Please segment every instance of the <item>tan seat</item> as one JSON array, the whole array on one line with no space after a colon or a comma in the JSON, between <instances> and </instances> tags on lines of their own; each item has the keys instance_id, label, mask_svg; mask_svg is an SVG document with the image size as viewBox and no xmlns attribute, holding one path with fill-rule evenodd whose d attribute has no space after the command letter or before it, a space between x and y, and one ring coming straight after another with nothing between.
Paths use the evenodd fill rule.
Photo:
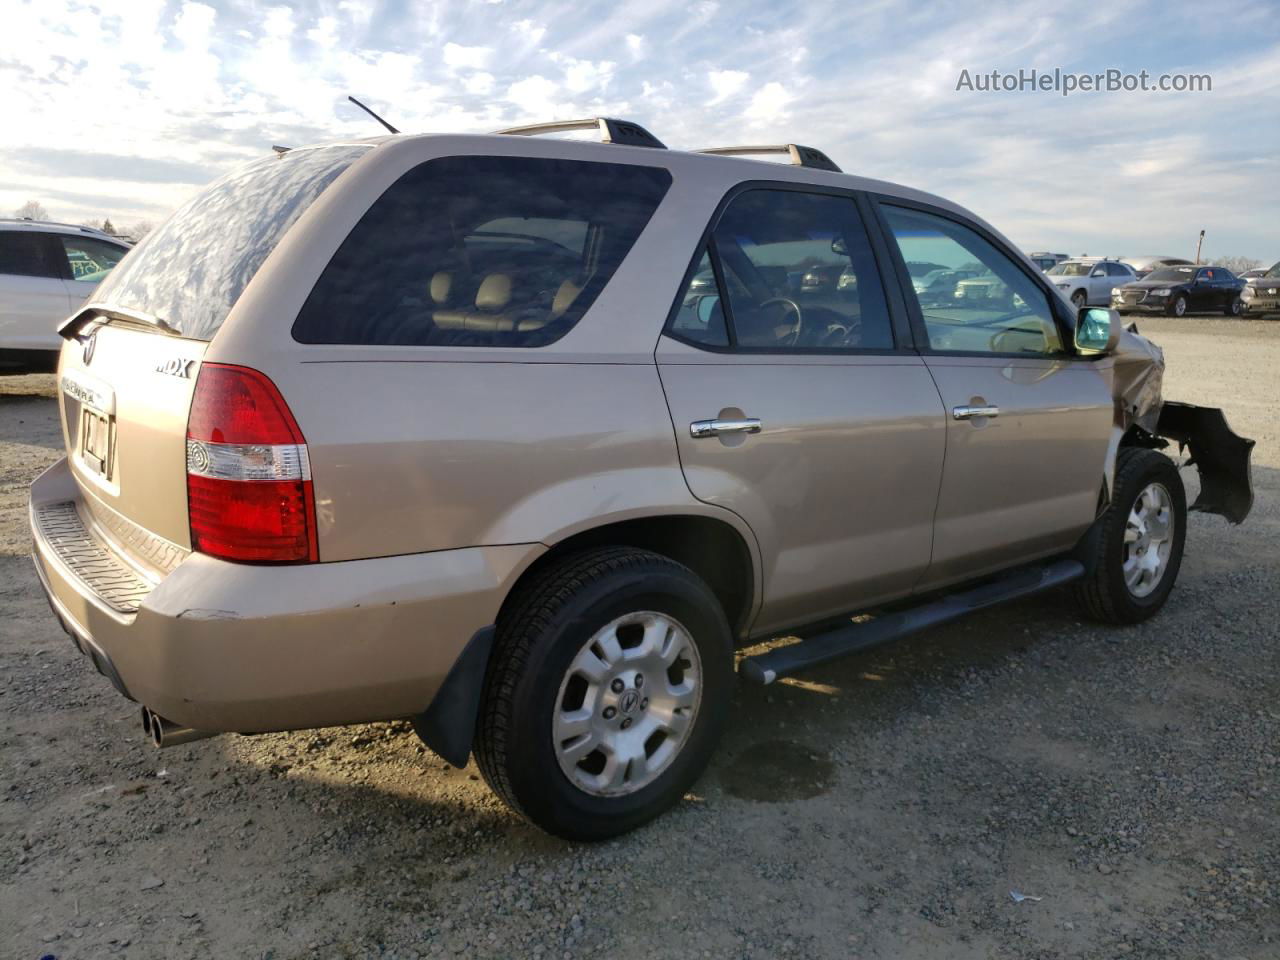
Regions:
<instances>
[{"instance_id":1,"label":"tan seat","mask_svg":"<svg viewBox=\"0 0 1280 960\"><path fill-rule=\"evenodd\" d=\"M436 327L448 329L463 329L465 322L466 312L449 306L450 297L453 291L453 275L445 271L438 271L432 276L429 286L429 293L434 306L432 322Z\"/></svg>"},{"instance_id":2,"label":"tan seat","mask_svg":"<svg viewBox=\"0 0 1280 960\"><path fill-rule=\"evenodd\" d=\"M485 277L478 289L475 297L474 310L466 311L454 309L436 310L432 318L436 326L445 329L458 329L490 332L497 331L510 331L514 329L515 316L507 311L512 299L513 281L508 274L494 273ZM433 300L436 283L433 277Z\"/></svg>"},{"instance_id":3,"label":"tan seat","mask_svg":"<svg viewBox=\"0 0 1280 960\"><path fill-rule=\"evenodd\" d=\"M570 280L566 280L560 285L554 298L549 315L521 319L515 328L522 332L544 328L548 323L561 317L570 309L582 291L582 286Z\"/></svg>"},{"instance_id":4,"label":"tan seat","mask_svg":"<svg viewBox=\"0 0 1280 960\"><path fill-rule=\"evenodd\" d=\"M429 292L432 301L439 309L448 305L453 285L453 275L446 271L438 271L432 276L429 287Z\"/></svg>"}]
</instances>

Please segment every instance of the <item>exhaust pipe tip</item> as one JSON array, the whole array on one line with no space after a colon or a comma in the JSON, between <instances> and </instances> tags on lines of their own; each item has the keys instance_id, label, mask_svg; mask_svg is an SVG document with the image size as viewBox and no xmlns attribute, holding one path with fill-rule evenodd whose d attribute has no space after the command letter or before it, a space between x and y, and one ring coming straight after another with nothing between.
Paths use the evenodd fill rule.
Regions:
<instances>
[{"instance_id":1,"label":"exhaust pipe tip","mask_svg":"<svg viewBox=\"0 0 1280 960\"><path fill-rule=\"evenodd\" d=\"M152 712L145 706L141 706L141 721L144 734L149 740L152 736Z\"/></svg>"},{"instance_id":2,"label":"exhaust pipe tip","mask_svg":"<svg viewBox=\"0 0 1280 960\"><path fill-rule=\"evenodd\" d=\"M144 708L144 728L156 748L164 748L216 736L219 732L198 730L177 724L162 717L153 711Z\"/></svg>"}]
</instances>

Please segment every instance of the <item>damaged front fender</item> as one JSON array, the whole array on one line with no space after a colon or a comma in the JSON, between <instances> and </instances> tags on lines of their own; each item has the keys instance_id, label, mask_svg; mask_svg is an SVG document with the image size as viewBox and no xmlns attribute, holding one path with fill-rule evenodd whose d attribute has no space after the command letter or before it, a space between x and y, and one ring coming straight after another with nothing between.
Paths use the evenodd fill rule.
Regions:
<instances>
[{"instance_id":1,"label":"damaged front fender","mask_svg":"<svg viewBox=\"0 0 1280 960\"><path fill-rule=\"evenodd\" d=\"M1249 515L1253 502L1250 459L1255 440L1240 437L1231 430L1222 410L1177 402L1163 402L1154 434L1178 443L1180 450L1190 450L1190 463L1196 466L1201 479L1201 491L1190 510L1218 514L1236 524L1241 523Z\"/></svg>"},{"instance_id":2,"label":"damaged front fender","mask_svg":"<svg viewBox=\"0 0 1280 960\"><path fill-rule=\"evenodd\" d=\"M1168 440L1178 443L1180 451L1190 450L1188 465L1195 464L1201 479L1201 491L1190 510L1218 514L1237 524L1247 518L1253 503L1250 460L1255 441L1240 437L1231 430L1221 409L1164 400L1161 393L1165 363L1163 351L1131 326L1122 330L1114 354L1112 390L1116 408L1115 430L1122 438L1119 443L1163 448Z\"/></svg>"}]
</instances>

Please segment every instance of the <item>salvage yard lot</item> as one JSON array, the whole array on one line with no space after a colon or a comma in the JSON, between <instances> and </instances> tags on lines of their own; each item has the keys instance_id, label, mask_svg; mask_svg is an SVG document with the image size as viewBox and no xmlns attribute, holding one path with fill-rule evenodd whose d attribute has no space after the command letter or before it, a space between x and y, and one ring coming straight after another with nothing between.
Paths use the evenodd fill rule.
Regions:
<instances>
[{"instance_id":1,"label":"salvage yard lot","mask_svg":"<svg viewBox=\"0 0 1280 960\"><path fill-rule=\"evenodd\" d=\"M962 958L1263 957L1280 953L1280 323L1192 319L1137 321L1166 351L1165 398L1224 407L1236 432L1254 438L1255 512L1243 527L1193 514L1179 585L1160 617L1123 631L1082 621L1066 594L1047 594L823 668L771 689L739 688L731 729L710 769L680 807L631 835L596 846L570 845L535 832L502 807L470 768L454 771L421 747L406 723L205 741L157 752L144 742L136 710L80 657L49 614L27 555L26 486L60 451L51 377L0 378L0 751L6 776L0 796L0 958L73 958L541 956ZM1014 903L1010 890L1044 898Z\"/></svg>"}]
</instances>

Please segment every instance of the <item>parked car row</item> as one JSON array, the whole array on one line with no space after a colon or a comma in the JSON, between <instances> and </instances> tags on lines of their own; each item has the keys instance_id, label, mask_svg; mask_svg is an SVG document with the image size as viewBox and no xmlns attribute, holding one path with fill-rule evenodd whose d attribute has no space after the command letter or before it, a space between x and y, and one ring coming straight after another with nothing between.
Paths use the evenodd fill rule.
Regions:
<instances>
[{"instance_id":1,"label":"parked car row","mask_svg":"<svg viewBox=\"0 0 1280 960\"><path fill-rule=\"evenodd\" d=\"M1044 270L1056 287L1078 308L1093 305L1109 305L1123 315L1132 312L1160 313L1179 317L1191 312L1219 312L1233 316L1259 316L1280 311L1280 262L1268 270L1251 270L1239 276L1221 265L1197 264L1182 258L1158 255L1118 259L1098 257L1070 257L1048 253L1031 253L1029 258ZM958 284L955 297L965 296Z\"/></svg>"},{"instance_id":2,"label":"parked car row","mask_svg":"<svg viewBox=\"0 0 1280 960\"><path fill-rule=\"evenodd\" d=\"M1257 271L1258 275L1247 280L1219 265L1196 265L1176 256L1152 255L1122 259L1102 257L1069 257L1064 254L1042 252L1030 254L1029 259L1043 270L1052 283L1078 309L1088 306L1110 306L1122 314L1134 312L1166 314L1179 317L1191 312L1221 312L1230 316L1258 315L1279 310L1280 275L1274 271ZM937 307L956 301L977 301L995 305L1014 296L1000 278L976 261L946 265L929 259L906 263L913 288L922 303ZM785 281L790 295L807 299L857 300L857 274L839 263L815 262L802 270L788 270ZM711 271L697 276L689 291L692 295L709 291L716 281Z\"/></svg>"}]
</instances>

